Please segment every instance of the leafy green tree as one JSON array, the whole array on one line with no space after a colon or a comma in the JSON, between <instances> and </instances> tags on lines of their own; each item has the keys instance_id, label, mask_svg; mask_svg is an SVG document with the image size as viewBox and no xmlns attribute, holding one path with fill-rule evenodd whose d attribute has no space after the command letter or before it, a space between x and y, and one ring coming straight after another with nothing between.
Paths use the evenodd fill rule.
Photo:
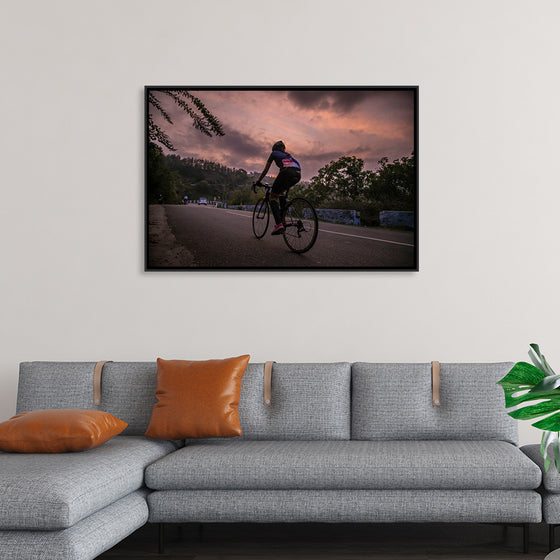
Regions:
<instances>
[{"instance_id":1,"label":"leafy green tree","mask_svg":"<svg viewBox=\"0 0 560 560\"><path fill-rule=\"evenodd\" d=\"M164 173L163 166L170 174L168 180L173 182L174 189L177 193L177 202L181 202L186 194L191 201L206 196L210 201L214 199L232 204L232 196L237 201L244 201L249 204L251 185L254 177L242 169L231 168L219 163L202 159L188 158L183 158L175 154L163 154L160 146L154 143L150 148L149 173L150 181L158 181L161 186L161 174ZM155 187L148 186L149 192L155 191ZM175 202L166 196L165 202ZM241 193L237 192L241 188Z\"/></svg>"},{"instance_id":2,"label":"leafy green tree","mask_svg":"<svg viewBox=\"0 0 560 560\"><path fill-rule=\"evenodd\" d=\"M364 164L363 159L352 156L342 156L337 160L331 162L318 170L318 175L312 178L308 187L309 196L319 203L331 200L338 200L342 199L353 200L362 200L366 192L366 182L367 172L363 170Z\"/></svg>"},{"instance_id":3,"label":"leafy green tree","mask_svg":"<svg viewBox=\"0 0 560 560\"><path fill-rule=\"evenodd\" d=\"M291 196L302 196L309 199L316 205L326 208L352 208L360 211L362 223L366 225L378 225L380 210L415 210L416 173L414 153L409 157L403 157L390 163L387 157L380 159L377 171L365 170L363 159L353 156L344 156L323 166L308 184L299 184L291 190Z\"/></svg>"},{"instance_id":4,"label":"leafy green tree","mask_svg":"<svg viewBox=\"0 0 560 560\"><path fill-rule=\"evenodd\" d=\"M230 191L228 199L228 204L233 205L247 205L256 204L256 203L262 195L262 193L255 194L250 186L242 186Z\"/></svg>"},{"instance_id":5,"label":"leafy green tree","mask_svg":"<svg viewBox=\"0 0 560 560\"><path fill-rule=\"evenodd\" d=\"M191 117L194 127L205 135L210 136L214 135L221 136L225 135L222 125L218 119L211 113L200 99L187 91L183 90L177 90L164 89L156 91L159 94L169 97L184 111ZM162 128L154 122L151 111L149 111L148 120L148 137L151 142L157 142L161 144L171 151L176 151L168 135L164 132ZM148 104L166 120L170 124L174 124L169 115L164 109L158 96L155 91L148 92Z\"/></svg>"},{"instance_id":6,"label":"leafy green tree","mask_svg":"<svg viewBox=\"0 0 560 560\"><path fill-rule=\"evenodd\" d=\"M391 164L386 157L378 161L379 167L377 171L368 175L367 182L367 198L372 201L400 203L402 205L413 207L414 203L416 174L414 153L411 156L393 160Z\"/></svg>"},{"instance_id":7,"label":"leafy green tree","mask_svg":"<svg viewBox=\"0 0 560 560\"><path fill-rule=\"evenodd\" d=\"M165 203L178 203L181 183L180 179L177 174L172 172L167 168L164 155L161 147L152 142L149 142L148 149L148 178L147 182L148 198L148 203L156 203L161 194Z\"/></svg>"}]
</instances>

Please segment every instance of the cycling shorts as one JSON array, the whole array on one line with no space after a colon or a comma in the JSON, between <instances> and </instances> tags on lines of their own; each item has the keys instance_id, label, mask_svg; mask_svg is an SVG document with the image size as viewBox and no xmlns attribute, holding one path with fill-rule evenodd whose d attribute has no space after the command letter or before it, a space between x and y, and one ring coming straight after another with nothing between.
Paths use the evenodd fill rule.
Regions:
<instances>
[{"instance_id":1,"label":"cycling shorts","mask_svg":"<svg viewBox=\"0 0 560 560\"><path fill-rule=\"evenodd\" d=\"M272 192L279 195L286 191L300 181L301 177L301 173L299 169L295 167L282 168L275 180L272 186Z\"/></svg>"}]
</instances>

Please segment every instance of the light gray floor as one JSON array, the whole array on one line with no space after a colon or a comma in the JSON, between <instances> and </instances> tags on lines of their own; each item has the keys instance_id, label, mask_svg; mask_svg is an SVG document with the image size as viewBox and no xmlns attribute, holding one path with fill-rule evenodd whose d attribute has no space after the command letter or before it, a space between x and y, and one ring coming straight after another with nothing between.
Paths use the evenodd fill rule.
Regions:
<instances>
[{"instance_id":1,"label":"light gray floor","mask_svg":"<svg viewBox=\"0 0 560 560\"><path fill-rule=\"evenodd\" d=\"M157 527L146 526L113 549L102 555L100 559L128 559L145 560L159 558L163 560L268 560L384 560L389 559L426 560L543 560L548 553L548 533L545 525L532 525L529 555L522 554L522 529L518 527L505 528L498 525L415 524L397 525L273 525L235 524L231 525L203 525L168 526L166 530L166 546L164 555L157 554Z\"/></svg>"}]
</instances>

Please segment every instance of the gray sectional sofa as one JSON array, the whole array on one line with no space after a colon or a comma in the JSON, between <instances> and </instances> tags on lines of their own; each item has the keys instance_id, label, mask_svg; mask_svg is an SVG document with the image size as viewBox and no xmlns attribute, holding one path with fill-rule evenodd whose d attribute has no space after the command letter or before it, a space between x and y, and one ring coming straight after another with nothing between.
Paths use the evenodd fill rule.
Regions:
<instances>
[{"instance_id":1,"label":"gray sectional sofa","mask_svg":"<svg viewBox=\"0 0 560 560\"><path fill-rule=\"evenodd\" d=\"M125 432L98 448L83 452L53 455L0 453L0 557L16 560L56 559L83 560L94 558L146 523L265 522L457 522L527 524L541 522L541 468L518 448L517 425L503 410L503 391L496 383L513 364L441 364L440 406L433 405L431 364L375 364L371 363L275 364L272 373L272 404L263 405L263 364L249 364L243 378L239 410L243 436L230 439L171 441L150 440L144 436L155 400L156 363L108 362L103 369L101 405L93 406L93 363L29 362L20 365L17 412L53 408L100 408L128 422Z\"/></svg>"}]
</instances>

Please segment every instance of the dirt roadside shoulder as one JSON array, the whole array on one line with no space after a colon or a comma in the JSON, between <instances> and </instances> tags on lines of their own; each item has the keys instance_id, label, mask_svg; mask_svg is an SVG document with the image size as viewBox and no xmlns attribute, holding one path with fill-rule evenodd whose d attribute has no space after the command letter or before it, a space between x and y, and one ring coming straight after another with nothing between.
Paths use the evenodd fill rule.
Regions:
<instances>
[{"instance_id":1,"label":"dirt roadside shoulder","mask_svg":"<svg viewBox=\"0 0 560 560\"><path fill-rule=\"evenodd\" d=\"M148 268L182 268L195 266L193 256L182 244L178 242L169 225L164 205L150 205L148 211Z\"/></svg>"}]
</instances>

